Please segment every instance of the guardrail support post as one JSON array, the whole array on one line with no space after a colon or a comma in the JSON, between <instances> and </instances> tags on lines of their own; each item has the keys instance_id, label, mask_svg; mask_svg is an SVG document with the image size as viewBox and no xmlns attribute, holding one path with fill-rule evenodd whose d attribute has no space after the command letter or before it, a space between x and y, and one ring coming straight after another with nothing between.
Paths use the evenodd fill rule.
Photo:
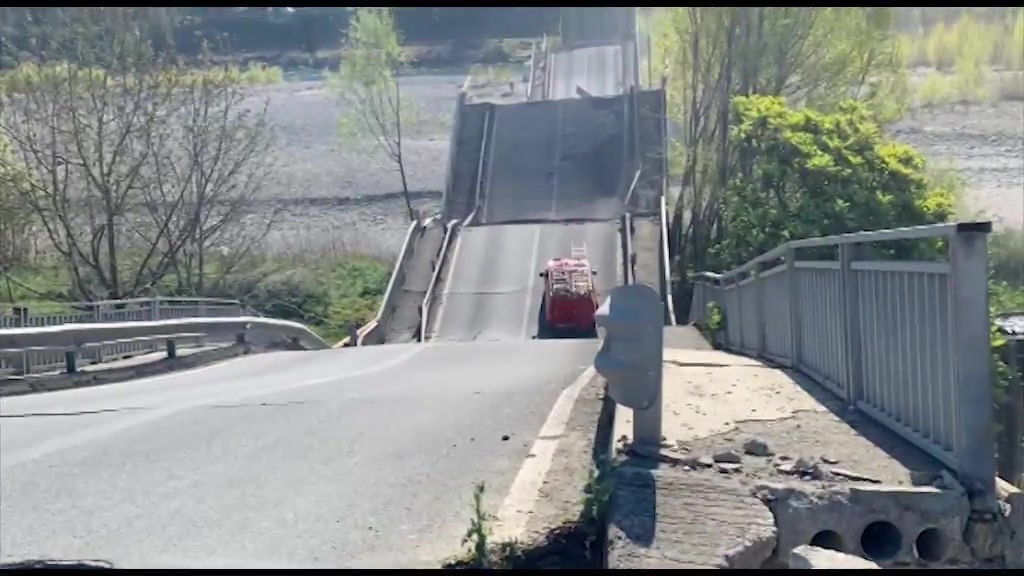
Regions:
<instances>
[{"instance_id":1,"label":"guardrail support post","mask_svg":"<svg viewBox=\"0 0 1024 576\"><path fill-rule=\"evenodd\" d=\"M633 284L614 288L595 314L596 323L605 329L605 338L594 360L595 370L607 380L609 394L615 402L633 409L633 445L660 451L662 435L663 310L660 297L655 289L645 284Z\"/></svg>"},{"instance_id":2,"label":"guardrail support post","mask_svg":"<svg viewBox=\"0 0 1024 576\"><path fill-rule=\"evenodd\" d=\"M175 359L177 356L176 341L172 339L168 339L166 342L166 355L168 359Z\"/></svg>"},{"instance_id":3,"label":"guardrail support post","mask_svg":"<svg viewBox=\"0 0 1024 576\"><path fill-rule=\"evenodd\" d=\"M19 355L15 369L15 374L21 376L28 375L31 371L31 358L29 353L24 352ZM14 324L15 327L28 327L29 308L15 305L12 309L15 317Z\"/></svg>"},{"instance_id":4,"label":"guardrail support post","mask_svg":"<svg viewBox=\"0 0 1024 576\"><path fill-rule=\"evenodd\" d=\"M247 343L247 338L245 332L240 332L235 334L235 343L238 345L243 345Z\"/></svg>"},{"instance_id":5,"label":"guardrail support post","mask_svg":"<svg viewBox=\"0 0 1024 576\"><path fill-rule=\"evenodd\" d=\"M788 312L790 327L790 358L791 368L797 369L800 365L800 359L802 346L801 341L801 324L798 269L796 265L796 250L790 247L786 252L785 260L788 303Z\"/></svg>"},{"instance_id":6,"label":"guardrail support post","mask_svg":"<svg viewBox=\"0 0 1024 576\"><path fill-rule=\"evenodd\" d=\"M753 286L755 293L755 314L757 325L757 352L759 356L763 357L767 351L766 338L766 321L765 291L764 287L765 281L762 275L762 271L763 266L759 264L755 268L752 273L753 277Z\"/></svg>"},{"instance_id":7,"label":"guardrail support post","mask_svg":"<svg viewBox=\"0 0 1024 576\"><path fill-rule=\"evenodd\" d=\"M957 351L955 382L955 406L959 441L955 449L956 458L959 465L958 478L972 497L972 507L986 509L995 505L995 476L993 388L991 366L992 358L988 301L987 235L991 230L991 223L962 225L949 239L950 280L954 345L952 349Z\"/></svg>"},{"instance_id":8,"label":"guardrail support post","mask_svg":"<svg viewBox=\"0 0 1024 576\"><path fill-rule=\"evenodd\" d=\"M844 244L839 247L840 279L842 288L844 339L845 388L847 404L851 407L856 407L857 403L863 399L863 389L859 287L857 273L852 268L852 263L862 257L863 247L857 244Z\"/></svg>"},{"instance_id":9,"label":"guardrail support post","mask_svg":"<svg viewBox=\"0 0 1024 576\"><path fill-rule=\"evenodd\" d=\"M65 351L65 358L66 372L70 374L78 373L77 364L77 351L73 350Z\"/></svg>"}]
</instances>

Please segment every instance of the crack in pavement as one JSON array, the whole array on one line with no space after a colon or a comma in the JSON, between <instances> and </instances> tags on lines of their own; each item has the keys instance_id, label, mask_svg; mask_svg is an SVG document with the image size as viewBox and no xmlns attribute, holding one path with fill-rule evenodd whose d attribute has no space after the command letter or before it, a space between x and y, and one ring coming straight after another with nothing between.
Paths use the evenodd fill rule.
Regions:
<instances>
[{"instance_id":1,"label":"crack in pavement","mask_svg":"<svg viewBox=\"0 0 1024 576\"><path fill-rule=\"evenodd\" d=\"M133 411L150 410L153 408L139 407L124 407L120 408L89 410L66 412L35 412L15 414L4 414L0 413L0 418L18 418L41 417L68 417L108 413L114 413L126 411Z\"/></svg>"},{"instance_id":2,"label":"crack in pavement","mask_svg":"<svg viewBox=\"0 0 1024 576\"><path fill-rule=\"evenodd\" d=\"M123 407L118 408L62 412L36 412L13 414L0 414L0 418L22 418L45 417L68 417L136 411L151 411L161 409L157 407ZM236 408L259 407L283 407L307 404L307 401L290 401L286 402L271 402L249 403L197 405L196 408Z\"/></svg>"},{"instance_id":3,"label":"crack in pavement","mask_svg":"<svg viewBox=\"0 0 1024 576\"><path fill-rule=\"evenodd\" d=\"M249 403L225 404L212 404L206 407L213 408L236 408L259 407L284 407L308 404L306 401L289 401L285 402L271 402Z\"/></svg>"},{"instance_id":4,"label":"crack in pavement","mask_svg":"<svg viewBox=\"0 0 1024 576\"><path fill-rule=\"evenodd\" d=\"M773 370L777 370L777 368L772 367L759 364L729 363L701 362L687 362L669 359L671 360L663 360L663 364L670 364L681 367L723 368L732 367L749 368Z\"/></svg>"}]
</instances>

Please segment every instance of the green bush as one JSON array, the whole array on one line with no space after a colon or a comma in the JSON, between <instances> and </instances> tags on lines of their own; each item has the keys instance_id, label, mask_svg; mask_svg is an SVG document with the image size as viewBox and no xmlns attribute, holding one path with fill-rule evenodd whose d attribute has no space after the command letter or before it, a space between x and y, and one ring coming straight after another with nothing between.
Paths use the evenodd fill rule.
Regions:
<instances>
[{"instance_id":1,"label":"green bush","mask_svg":"<svg viewBox=\"0 0 1024 576\"><path fill-rule=\"evenodd\" d=\"M782 97L751 96L734 99L734 121L731 135L738 165L723 196L721 221L722 240L711 250L720 269L727 269L742 263L789 240L869 230L945 222L955 209L953 190L931 186L923 157L910 147L886 140L866 108L854 102L843 103L835 114L787 107Z\"/></svg>"}]
</instances>

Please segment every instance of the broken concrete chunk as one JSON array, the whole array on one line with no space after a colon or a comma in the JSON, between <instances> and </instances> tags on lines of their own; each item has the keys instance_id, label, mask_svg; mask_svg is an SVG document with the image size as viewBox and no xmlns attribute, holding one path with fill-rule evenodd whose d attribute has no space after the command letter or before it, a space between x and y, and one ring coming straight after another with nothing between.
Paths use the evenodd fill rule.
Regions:
<instances>
[{"instance_id":1,"label":"broken concrete chunk","mask_svg":"<svg viewBox=\"0 0 1024 576\"><path fill-rule=\"evenodd\" d=\"M938 479L939 473L932 471L911 470L909 475L912 486L930 486Z\"/></svg>"},{"instance_id":2,"label":"broken concrete chunk","mask_svg":"<svg viewBox=\"0 0 1024 576\"><path fill-rule=\"evenodd\" d=\"M830 465L834 465L839 463L839 460L831 457L829 456L824 456L824 455L820 457L820 460L825 463Z\"/></svg>"},{"instance_id":3,"label":"broken concrete chunk","mask_svg":"<svg viewBox=\"0 0 1024 576\"><path fill-rule=\"evenodd\" d=\"M766 442L758 438L752 438L744 442L743 449L745 453L754 456L763 457L771 455L771 450Z\"/></svg>"},{"instance_id":4,"label":"broken concrete chunk","mask_svg":"<svg viewBox=\"0 0 1024 576\"><path fill-rule=\"evenodd\" d=\"M702 456L697 459L696 463L703 467L708 468L712 467L715 463L714 459L708 456Z\"/></svg>"},{"instance_id":5,"label":"broken concrete chunk","mask_svg":"<svg viewBox=\"0 0 1024 576\"><path fill-rule=\"evenodd\" d=\"M879 479L852 471L840 468L831 468L830 473L837 476L857 481L863 481L878 484L882 483Z\"/></svg>"},{"instance_id":6,"label":"broken concrete chunk","mask_svg":"<svg viewBox=\"0 0 1024 576\"><path fill-rule=\"evenodd\" d=\"M882 569L879 565L866 559L836 551L808 545L803 545L793 549L790 555L788 565L790 569Z\"/></svg>"},{"instance_id":7,"label":"broken concrete chunk","mask_svg":"<svg viewBox=\"0 0 1024 576\"><path fill-rule=\"evenodd\" d=\"M733 463L717 463L717 469L720 473L727 474L736 472L740 472L742 469L742 465Z\"/></svg>"},{"instance_id":8,"label":"broken concrete chunk","mask_svg":"<svg viewBox=\"0 0 1024 576\"><path fill-rule=\"evenodd\" d=\"M801 457L792 463L777 464L776 469L781 473L799 475L805 480L819 480L824 477L824 473L816 462L810 459Z\"/></svg>"},{"instance_id":9,"label":"broken concrete chunk","mask_svg":"<svg viewBox=\"0 0 1024 576\"><path fill-rule=\"evenodd\" d=\"M713 456L713 461L721 463L729 463L738 464L742 462L741 456L737 452L730 450L719 452Z\"/></svg>"},{"instance_id":10,"label":"broken concrete chunk","mask_svg":"<svg viewBox=\"0 0 1024 576\"><path fill-rule=\"evenodd\" d=\"M938 478L934 481L933 485L938 488L951 491L964 492L965 490L959 481L947 470L942 470Z\"/></svg>"}]
</instances>

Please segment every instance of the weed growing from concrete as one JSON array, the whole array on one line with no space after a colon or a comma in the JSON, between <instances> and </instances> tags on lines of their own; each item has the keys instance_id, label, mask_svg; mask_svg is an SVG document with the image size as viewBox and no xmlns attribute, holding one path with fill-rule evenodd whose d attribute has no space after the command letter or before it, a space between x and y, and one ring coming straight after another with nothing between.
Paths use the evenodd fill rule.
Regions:
<instances>
[{"instance_id":1,"label":"weed growing from concrete","mask_svg":"<svg viewBox=\"0 0 1024 576\"><path fill-rule=\"evenodd\" d=\"M490 523L497 518L486 511L483 504L483 499L486 489L484 481L474 485L473 500L473 516L469 527L462 541L462 545L471 544L471 555L468 561L474 566L480 568L488 568L490 563L488 544L491 533Z\"/></svg>"}]
</instances>

